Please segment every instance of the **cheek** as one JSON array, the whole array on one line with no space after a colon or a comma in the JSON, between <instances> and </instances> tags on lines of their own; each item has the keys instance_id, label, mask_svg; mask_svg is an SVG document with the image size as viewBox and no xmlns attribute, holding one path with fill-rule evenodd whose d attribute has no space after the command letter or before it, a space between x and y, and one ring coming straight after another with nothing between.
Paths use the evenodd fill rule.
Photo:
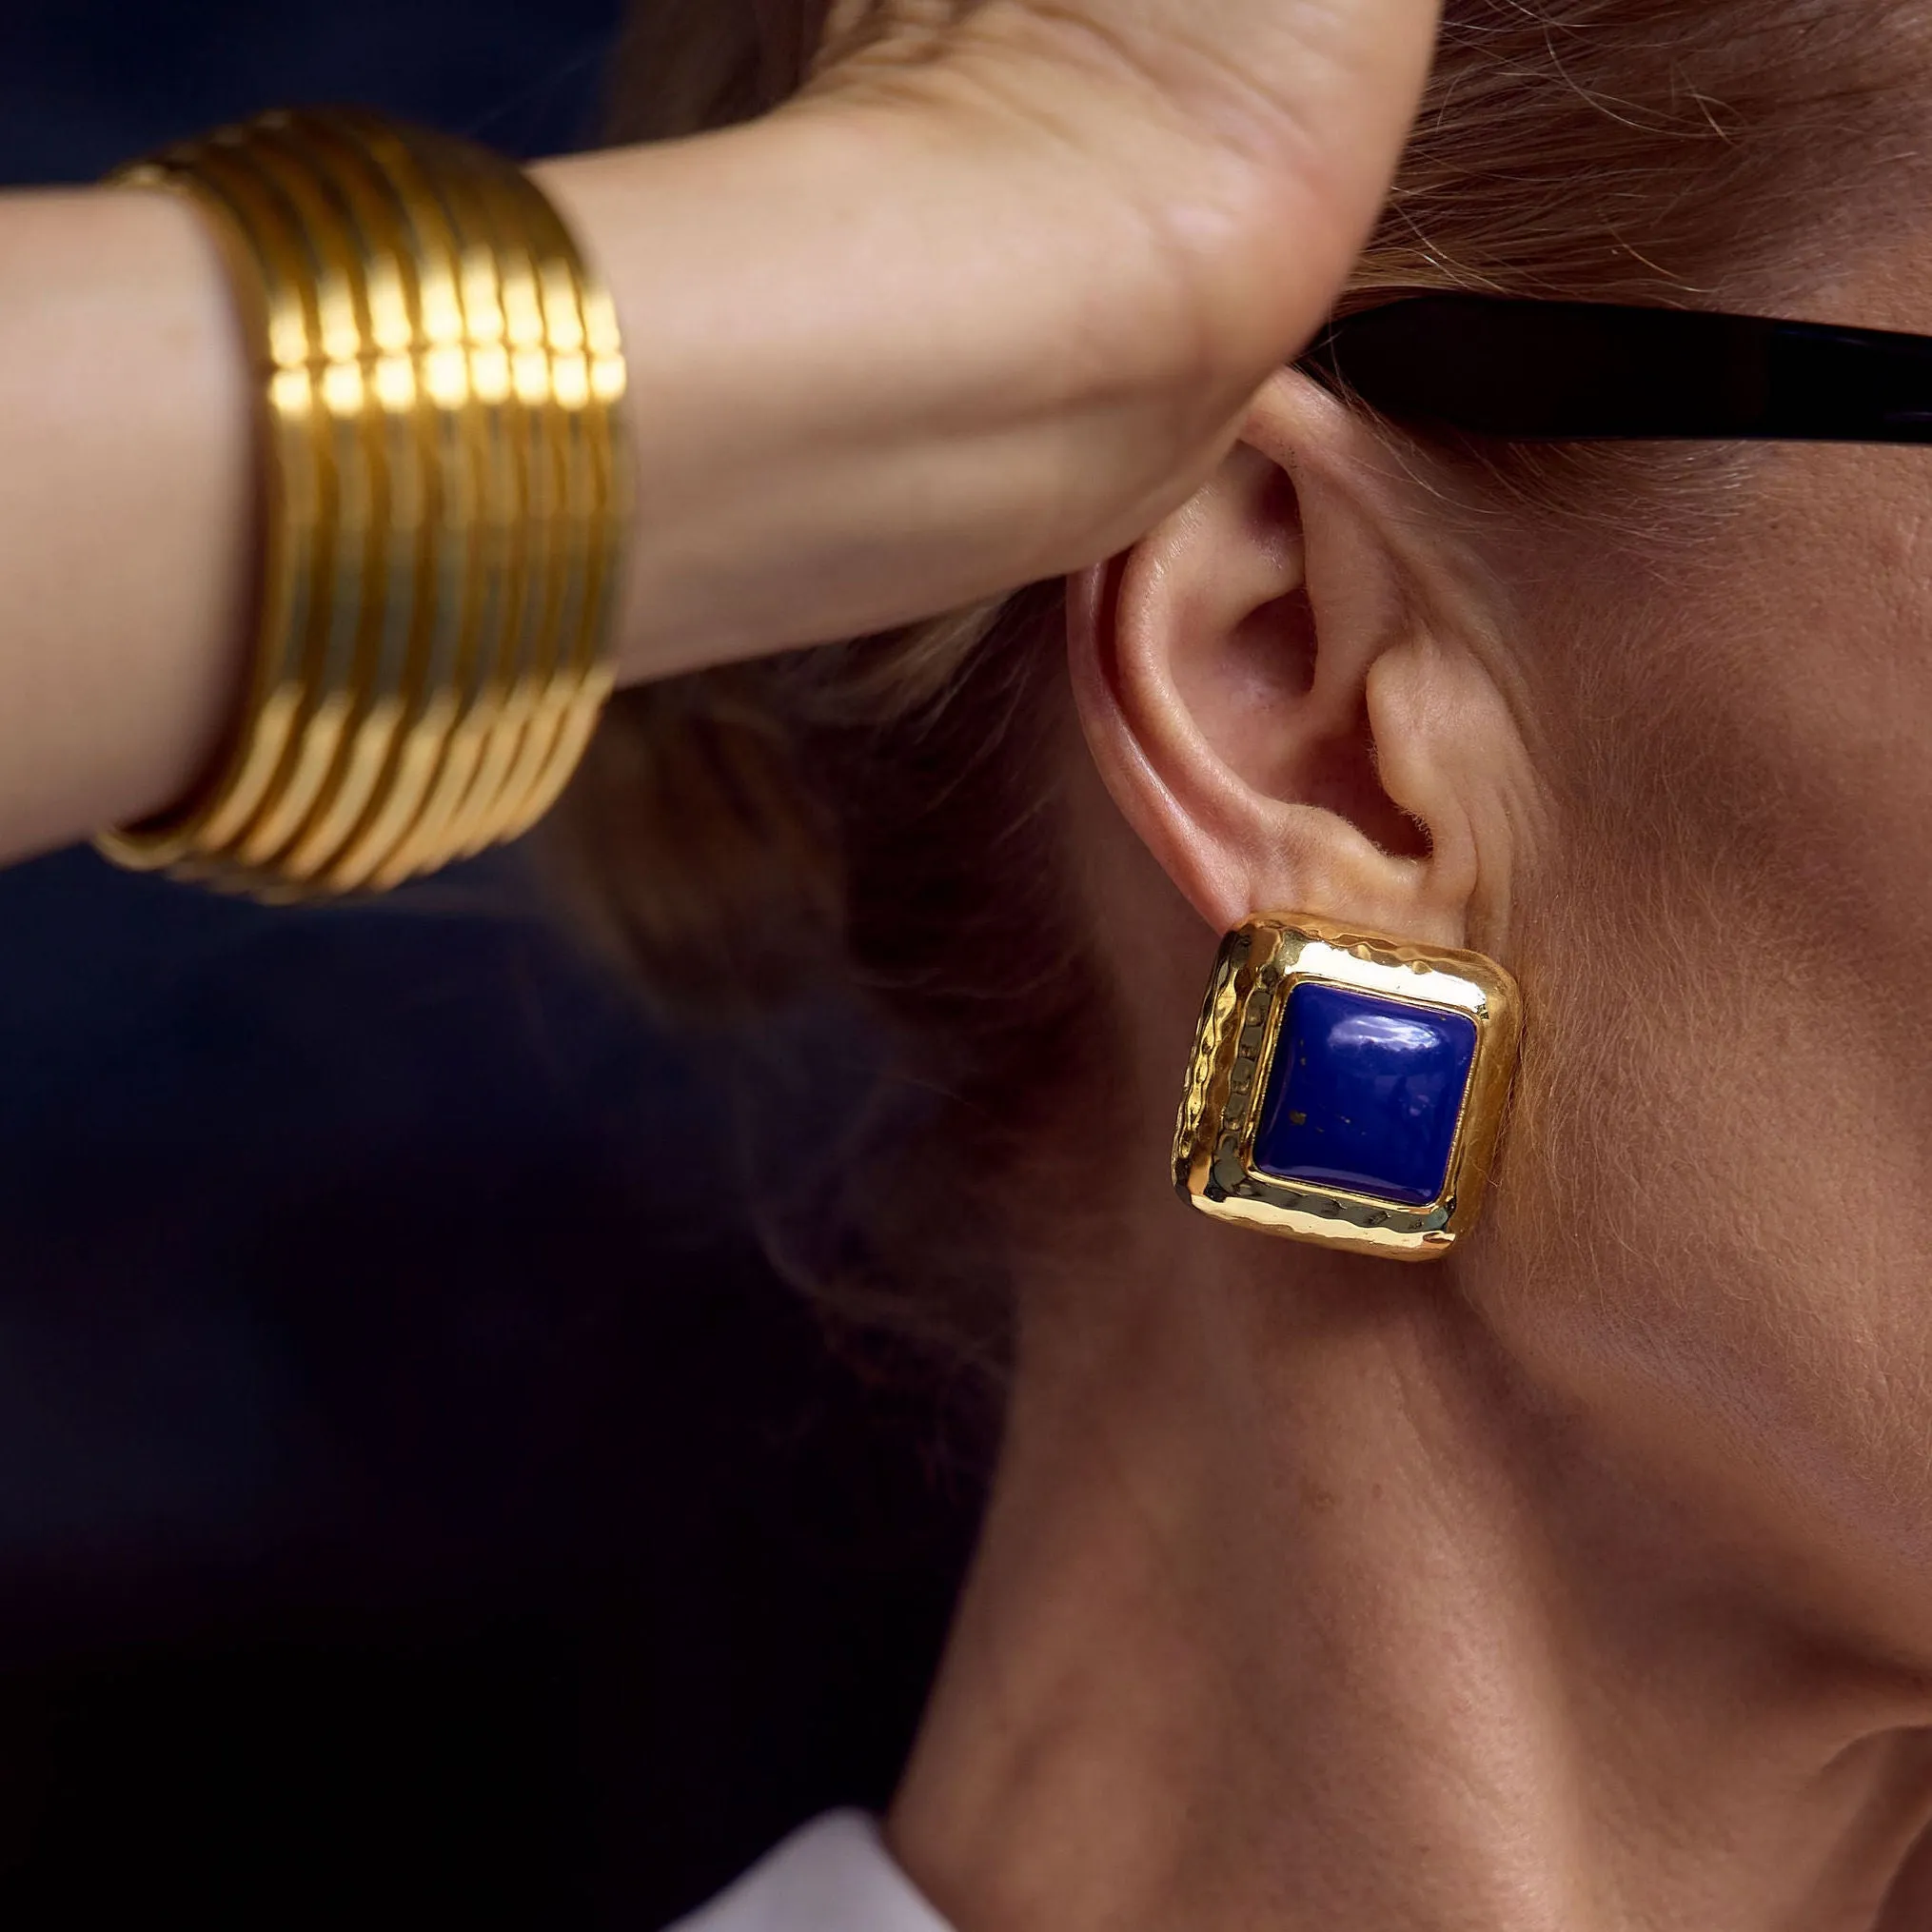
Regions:
<instances>
[{"instance_id":1,"label":"cheek","mask_svg":"<svg viewBox=\"0 0 1932 1932\"><path fill-rule=\"evenodd\" d=\"M1738 1073L1791 1089L1803 1070L1810 1101L1784 1123L1799 1146L1814 1141L1835 1186L1857 1187L1863 1174L1918 1197L1932 1197L1932 454L1922 450L1781 451L1734 566L1688 586L1690 703L1675 707L1651 754L1652 779L1680 802L1645 869L1678 897L1697 897L1705 946L1727 926L1740 957L1703 969L1778 1017L1782 1033Z\"/></svg>"},{"instance_id":2,"label":"cheek","mask_svg":"<svg viewBox=\"0 0 1932 1932\"><path fill-rule=\"evenodd\" d=\"M1695 600L1711 631L1731 633L1708 703L1740 806L1761 823L1755 842L1775 838L1790 884L1804 883L1824 897L1822 910L1843 924L1834 953L1856 950L1893 992L1905 993L1922 975L1909 965L1932 935L1932 759L1926 756L1932 710L1932 450L1785 450L1764 481L1746 556ZM1707 817L1724 824L1725 798L1705 799Z\"/></svg>"},{"instance_id":3,"label":"cheek","mask_svg":"<svg viewBox=\"0 0 1932 1932\"><path fill-rule=\"evenodd\" d=\"M1802 1545L1804 1575L1903 1620L1889 1636L1932 1653L1932 774L1922 721L1932 716L1932 562L1912 515L1865 516L1876 491L1851 487L1879 452L1804 452L1768 485L1768 514L1675 571L1666 595L1567 638L1553 703L1569 745L1565 827L1522 893L1515 954L1534 1028L1516 1116L1501 1168L1486 1272L1494 1320L1538 1374L1651 1455L1679 1490L1698 1492L1787 1555Z\"/></svg>"}]
</instances>

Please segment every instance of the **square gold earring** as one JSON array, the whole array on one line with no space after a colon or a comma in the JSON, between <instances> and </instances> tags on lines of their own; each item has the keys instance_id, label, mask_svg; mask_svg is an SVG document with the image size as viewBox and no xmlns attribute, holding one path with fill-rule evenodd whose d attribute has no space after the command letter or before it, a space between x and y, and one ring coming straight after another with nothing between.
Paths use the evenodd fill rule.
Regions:
<instances>
[{"instance_id":1,"label":"square gold earring","mask_svg":"<svg viewBox=\"0 0 1932 1932\"><path fill-rule=\"evenodd\" d=\"M1520 993L1508 973L1481 954L1432 948L1288 916L1251 919L1224 940L1204 1006L1174 1141L1174 1180L1182 1195L1206 1213L1284 1236L1388 1259L1425 1260L1445 1256L1476 1220L1516 1068L1522 1025Z\"/></svg>"}]
</instances>

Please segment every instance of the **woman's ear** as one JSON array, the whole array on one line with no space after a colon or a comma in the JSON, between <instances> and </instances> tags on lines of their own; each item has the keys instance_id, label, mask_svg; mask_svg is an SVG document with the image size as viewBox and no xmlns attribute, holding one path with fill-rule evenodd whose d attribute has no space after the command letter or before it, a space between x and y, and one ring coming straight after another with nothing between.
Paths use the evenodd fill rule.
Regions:
<instances>
[{"instance_id":1,"label":"woman's ear","mask_svg":"<svg viewBox=\"0 0 1932 1932\"><path fill-rule=\"evenodd\" d=\"M1210 925L1224 932L1253 914L1294 912L1443 945L1465 943L1473 921L1490 938L1506 906L1516 831L1530 795L1528 758L1498 678L1494 633L1484 623L1464 548L1449 538L1441 503L1401 469L1376 433L1306 376L1285 370L1259 394L1240 444L1198 496L1125 555L1075 581L1069 609L1074 699L1102 778L1130 823Z\"/></svg>"}]
</instances>

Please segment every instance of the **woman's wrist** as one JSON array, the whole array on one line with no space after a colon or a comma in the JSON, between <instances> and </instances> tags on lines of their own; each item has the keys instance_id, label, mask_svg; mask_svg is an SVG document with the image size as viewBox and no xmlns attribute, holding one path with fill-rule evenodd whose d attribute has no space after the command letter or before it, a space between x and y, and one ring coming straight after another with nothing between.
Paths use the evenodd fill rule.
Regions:
<instances>
[{"instance_id":1,"label":"woman's wrist","mask_svg":"<svg viewBox=\"0 0 1932 1932\"><path fill-rule=\"evenodd\" d=\"M1202 313L1208 279L1151 211L1039 128L994 129L985 118L811 100L757 125L695 141L562 160L536 171L611 285L626 339L639 517L620 646L625 677L642 679L884 628L1094 562L1140 533L1221 456L1266 365L1232 326L1212 342Z\"/></svg>"}]
</instances>

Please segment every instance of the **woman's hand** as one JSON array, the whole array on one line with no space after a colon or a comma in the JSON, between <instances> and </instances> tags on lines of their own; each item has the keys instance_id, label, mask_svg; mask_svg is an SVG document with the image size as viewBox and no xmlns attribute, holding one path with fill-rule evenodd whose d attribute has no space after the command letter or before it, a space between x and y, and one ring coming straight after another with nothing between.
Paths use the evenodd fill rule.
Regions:
<instances>
[{"instance_id":1,"label":"woman's hand","mask_svg":"<svg viewBox=\"0 0 1932 1932\"><path fill-rule=\"evenodd\" d=\"M1322 320L1385 196L1432 51L1436 0L836 0L809 102L890 108L958 139L976 181L987 225L1085 293L1078 335L1042 336L1028 358L1035 366L1063 362L1068 392L1106 390L1143 415L1126 445L1098 448L1092 482L1116 492L1115 535L1134 536L1152 513L1129 492L1130 477L1164 508L1206 470L1262 380L1303 346ZM1021 295L996 283L980 296L996 306Z\"/></svg>"},{"instance_id":2,"label":"woman's hand","mask_svg":"<svg viewBox=\"0 0 1932 1932\"><path fill-rule=\"evenodd\" d=\"M614 277L633 357L645 498L627 656L638 677L880 629L1089 564L1123 547L1188 496L1227 449L1256 387L1317 328L1386 191L1431 50L1435 0L849 0L835 10L825 53L806 92L775 117L732 134L559 168L551 177Z\"/></svg>"},{"instance_id":3,"label":"woman's hand","mask_svg":"<svg viewBox=\"0 0 1932 1932\"><path fill-rule=\"evenodd\" d=\"M1359 246L1390 182L1433 47L1434 0L834 0L810 98L897 100L924 111L984 117L996 146L1026 130L1090 163L1098 192L1132 203L1179 277L1180 306L1203 307L1202 337L1260 380L1268 363L1299 345ZM1224 284L1245 296L1232 306L1209 300Z\"/></svg>"}]
</instances>

